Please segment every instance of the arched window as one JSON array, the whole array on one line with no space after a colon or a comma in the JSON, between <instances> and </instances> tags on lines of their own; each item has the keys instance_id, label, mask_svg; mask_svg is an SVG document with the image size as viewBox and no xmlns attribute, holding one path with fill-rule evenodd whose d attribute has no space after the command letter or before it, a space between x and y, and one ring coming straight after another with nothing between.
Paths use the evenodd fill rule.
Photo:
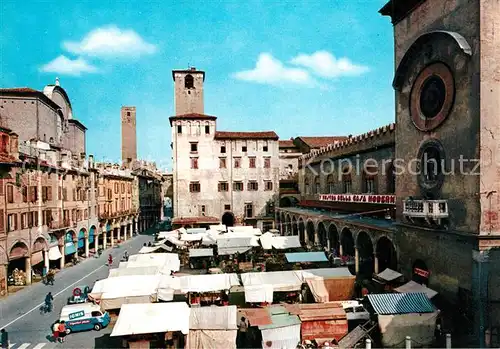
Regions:
<instances>
[{"instance_id":1,"label":"arched window","mask_svg":"<svg viewBox=\"0 0 500 349\"><path fill-rule=\"evenodd\" d=\"M372 165L370 166L365 166L363 173L363 192L367 194L376 194L377 192L377 178L378 170L376 166Z\"/></svg>"},{"instance_id":2,"label":"arched window","mask_svg":"<svg viewBox=\"0 0 500 349\"><path fill-rule=\"evenodd\" d=\"M351 169L349 166L345 166L342 170L342 175L343 193L347 194L352 192L352 182Z\"/></svg>"},{"instance_id":3,"label":"arched window","mask_svg":"<svg viewBox=\"0 0 500 349\"><path fill-rule=\"evenodd\" d=\"M192 75L189 74L185 76L185 88L188 89L193 89L194 87L194 79Z\"/></svg>"},{"instance_id":4,"label":"arched window","mask_svg":"<svg viewBox=\"0 0 500 349\"><path fill-rule=\"evenodd\" d=\"M320 177L318 176L316 176L314 182L314 194L319 194L321 190L320 185Z\"/></svg>"},{"instance_id":5,"label":"arched window","mask_svg":"<svg viewBox=\"0 0 500 349\"><path fill-rule=\"evenodd\" d=\"M329 194L333 194L335 191L335 185L334 178L333 174L330 174L327 178L327 191Z\"/></svg>"},{"instance_id":6,"label":"arched window","mask_svg":"<svg viewBox=\"0 0 500 349\"><path fill-rule=\"evenodd\" d=\"M389 194L393 194L395 193L396 179L395 170L393 161L392 161L388 164L386 173L387 189L387 193Z\"/></svg>"},{"instance_id":7,"label":"arched window","mask_svg":"<svg viewBox=\"0 0 500 349\"><path fill-rule=\"evenodd\" d=\"M308 177L306 177L305 180L305 193L306 195L310 194L310 182Z\"/></svg>"}]
</instances>

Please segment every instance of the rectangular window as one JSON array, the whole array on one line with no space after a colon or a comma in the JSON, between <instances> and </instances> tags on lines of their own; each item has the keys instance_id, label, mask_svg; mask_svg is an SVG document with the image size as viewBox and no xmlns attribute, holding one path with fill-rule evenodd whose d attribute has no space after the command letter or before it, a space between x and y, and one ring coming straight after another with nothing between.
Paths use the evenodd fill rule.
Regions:
<instances>
[{"instance_id":1,"label":"rectangular window","mask_svg":"<svg viewBox=\"0 0 500 349\"><path fill-rule=\"evenodd\" d=\"M205 134L210 134L210 126L209 125L205 125Z\"/></svg>"},{"instance_id":2,"label":"rectangular window","mask_svg":"<svg viewBox=\"0 0 500 349\"><path fill-rule=\"evenodd\" d=\"M191 182L189 186L190 193L191 192L199 192L201 191L201 187L199 182Z\"/></svg>"},{"instance_id":3,"label":"rectangular window","mask_svg":"<svg viewBox=\"0 0 500 349\"><path fill-rule=\"evenodd\" d=\"M4 222L4 210L2 210L4 209L0 210L0 232L4 232L5 231Z\"/></svg>"},{"instance_id":4,"label":"rectangular window","mask_svg":"<svg viewBox=\"0 0 500 349\"><path fill-rule=\"evenodd\" d=\"M230 211L231 209L231 205L227 204L225 205L224 206L224 210L226 211Z\"/></svg>"},{"instance_id":5,"label":"rectangular window","mask_svg":"<svg viewBox=\"0 0 500 349\"><path fill-rule=\"evenodd\" d=\"M256 166L256 159L255 157L251 157L250 159L249 157L249 168L255 168Z\"/></svg>"},{"instance_id":6,"label":"rectangular window","mask_svg":"<svg viewBox=\"0 0 500 349\"><path fill-rule=\"evenodd\" d=\"M13 203L14 201L13 188L10 184L8 187L7 185L7 202L9 203Z\"/></svg>"},{"instance_id":7,"label":"rectangular window","mask_svg":"<svg viewBox=\"0 0 500 349\"><path fill-rule=\"evenodd\" d=\"M272 191L273 189L273 182L271 181L265 181L265 190L268 191Z\"/></svg>"},{"instance_id":8,"label":"rectangular window","mask_svg":"<svg viewBox=\"0 0 500 349\"><path fill-rule=\"evenodd\" d=\"M258 189L258 182L254 181L250 181L249 183L248 181L248 190L251 191L257 191Z\"/></svg>"},{"instance_id":9,"label":"rectangular window","mask_svg":"<svg viewBox=\"0 0 500 349\"><path fill-rule=\"evenodd\" d=\"M237 157L235 157L234 160L234 168L240 168L241 166L241 158Z\"/></svg>"},{"instance_id":10,"label":"rectangular window","mask_svg":"<svg viewBox=\"0 0 500 349\"><path fill-rule=\"evenodd\" d=\"M17 229L16 225L17 218L17 214L9 214L8 217L8 222L7 231L9 232L13 231Z\"/></svg>"},{"instance_id":11,"label":"rectangular window","mask_svg":"<svg viewBox=\"0 0 500 349\"><path fill-rule=\"evenodd\" d=\"M130 112L127 112L127 116L130 116L131 115Z\"/></svg>"},{"instance_id":12,"label":"rectangular window","mask_svg":"<svg viewBox=\"0 0 500 349\"><path fill-rule=\"evenodd\" d=\"M26 213L22 213L21 216L21 229L29 228L28 227L28 214Z\"/></svg>"},{"instance_id":13,"label":"rectangular window","mask_svg":"<svg viewBox=\"0 0 500 349\"><path fill-rule=\"evenodd\" d=\"M198 143L194 142L192 143L190 143L190 150L193 154L194 153L198 152Z\"/></svg>"},{"instance_id":14,"label":"rectangular window","mask_svg":"<svg viewBox=\"0 0 500 349\"><path fill-rule=\"evenodd\" d=\"M220 151L222 153L226 153L226 147L225 146L221 146Z\"/></svg>"},{"instance_id":15,"label":"rectangular window","mask_svg":"<svg viewBox=\"0 0 500 349\"><path fill-rule=\"evenodd\" d=\"M35 186L32 186L28 189L30 189L30 202L36 202L38 198L38 193L37 189L39 189Z\"/></svg>"},{"instance_id":16,"label":"rectangular window","mask_svg":"<svg viewBox=\"0 0 500 349\"><path fill-rule=\"evenodd\" d=\"M117 193L119 192L118 187L118 183L114 183L114 192Z\"/></svg>"},{"instance_id":17,"label":"rectangular window","mask_svg":"<svg viewBox=\"0 0 500 349\"><path fill-rule=\"evenodd\" d=\"M229 190L229 186L227 182L219 182L218 187L218 191L221 192L227 192Z\"/></svg>"},{"instance_id":18,"label":"rectangular window","mask_svg":"<svg viewBox=\"0 0 500 349\"><path fill-rule=\"evenodd\" d=\"M244 208L245 214L245 218L252 218L253 216L253 204L251 203L246 203L245 206L245 210Z\"/></svg>"},{"instance_id":19,"label":"rectangular window","mask_svg":"<svg viewBox=\"0 0 500 349\"><path fill-rule=\"evenodd\" d=\"M191 158L191 169L198 169L198 158Z\"/></svg>"},{"instance_id":20,"label":"rectangular window","mask_svg":"<svg viewBox=\"0 0 500 349\"><path fill-rule=\"evenodd\" d=\"M269 146L265 145L263 147L263 152L268 152L268 147Z\"/></svg>"},{"instance_id":21,"label":"rectangular window","mask_svg":"<svg viewBox=\"0 0 500 349\"><path fill-rule=\"evenodd\" d=\"M247 146L245 145L246 146L242 146L242 152L247 152Z\"/></svg>"},{"instance_id":22,"label":"rectangular window","mask_svg":"<svg viewBox=\"0 0 500 349\"><path fill-rule=\"evenodd\" d=\"M226 158L220 158L219 161L219 168L225 168L227 167L226 162Z\"/></svg>"},{"instance_id":23,"label":"rectangular window","mask_svg":"<svg viewBox=\"0 0 500 349\"><path fill-rule=\"evenodd\" d=\"M347 194L352 192L352 182L350 177L347 177L343 179L343 192Z\"/></svg>"},{"instance_id":24,"label":"rectangular window","mask_svg":"<svg viewBox=\"0 0 500 349\"><path fill-rule=\"evenodd\" d=\"M234 182L233 185L233 190L236 191L243 191L243 182Z\"/></svg>"},{"instance_id":25,"label":"rectangular window","mask_svg":"<svg viewBox=\"0 0 500 349\"><path fill-rule=\"evenodd\" d=\"M271 158L267 157L265 158L264 159L264 168L270 168L271 166Z\"/></svg>"},{"instance_id":26,"label":"rectangular window","mask_svg":"<svg viewBox=\"0 0 500 349\"><path fill-rule=\"evenodd\" d=\"M121 185L121 190L122 194L125 193L125 185L123 182Z\"/></svg>"},{"instance_id":27,"label":"rectangular window","mask_svg":"<svg viewBox=\"0 0 500 349\"><path fill-rule=\"evenodd\" d=\"M369 177L365 179L365 193L372 194L376 193L375 184L375 180L373 177Z\"/></svg>"},{"instance_id":28,"label":"rectangular window","mask_svg":"<svg viewBox=\"0 0 500 349\"><path fill-rule=\"evenodd\" d=\"M205 216L206 212L206 207L205 205L201 205L201 215L204 216Z\"/></svg>"},{"instance_id":29,"label":"rectangular window","mask_svg":"<svg viewBox=\"0 0 500 349\"><path fill-rule=\"evenodd\" d=\"M177 132L178 134L182 134L182 127L183 126L179 125L177 127Z\"/></svg>"}]
</instances>

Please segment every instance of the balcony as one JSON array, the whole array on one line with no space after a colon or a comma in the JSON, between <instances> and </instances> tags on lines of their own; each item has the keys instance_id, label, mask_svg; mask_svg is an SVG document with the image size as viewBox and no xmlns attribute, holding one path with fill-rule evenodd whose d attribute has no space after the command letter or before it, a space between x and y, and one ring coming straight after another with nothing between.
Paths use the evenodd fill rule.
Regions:
<instances>
[{"instance_id":1,"label":"balcony","mask_svg":"<svg viewBox=\"0 0 500 349\"><path fill-rule=\"evenodd\" d=\"M403 202L403 215L409 218L422 218L436 220L444 219L449 217L449 214L447 200L418 200L408 199Z\"/></svg>"},{"instance_id":2,"label":"balcony","mask_svg":"<svg viewBox=\"0 0 500 349\"><path fill-rule=\"evenodd\" d=\"M51 221L49 224L49 228L52 229L64 229L70 227L71 224L70 223L69 219L63 219L65 220Z\"/></svg>"}]
</instances>

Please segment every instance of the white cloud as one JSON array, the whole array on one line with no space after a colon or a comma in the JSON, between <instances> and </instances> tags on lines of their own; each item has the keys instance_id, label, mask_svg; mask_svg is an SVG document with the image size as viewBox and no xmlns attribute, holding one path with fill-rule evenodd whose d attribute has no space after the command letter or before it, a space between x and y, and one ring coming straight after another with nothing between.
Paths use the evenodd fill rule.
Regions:
<instances>
[{"instance_id":1,"label":"white cloud","mask_svg":"<svg viewBox=\"0 0 500 349\"><path fill-rule=\"evenodd\" d=\"M264 84L280 85L284 83L302 85L314 85L314 81L308 72L303 69L286 67L283 63L268 53L261 53L258 58L255 69L238 72L233 75L236 79Z\"/></svg>"},{"instance_id":2,"label":"white cloud","mask_svg":"<svg viewBox=\"0 0 500 349\"><path fill-rule=\"evenodd\" d=\"M365 66L352 63L348 58L340 58L338 59L330 53L326 51L318 51L310 55L304 54L300 54L291 60L290 63L292 64L310 69L315 74L324 78L334 78L342 76L355 76L360 75L368 71L370 69Z\"/></svg>"},{"instance_id":3,"label":"white cloud","mask_svg":"<svg viewBox=\"0 0 500 349\"><path fill-rule=\"evenodd\" d=\"M79 42L65 41L62 46L71 53L88 56L105 58L126 57L132 58L155 53L157 49L155 45L147 42L138 34L133 29L123 30L113 25L107 26L95 29L90 32Z\"/></svg>"},{"instance_id":4,"label":"white cloud","mask_svg":"<svg viewBox=\"0 0 500 349\"><path fill-rule=\"evenodd\" d=\"M73 60L63 55L61 55L56 58L48 63L44 65L40 68L40 71L50 73L56 73L64 75L79 76L83 73L95 73L99 70L82 58L78 58Z\"/></svg>"}]
</instances>

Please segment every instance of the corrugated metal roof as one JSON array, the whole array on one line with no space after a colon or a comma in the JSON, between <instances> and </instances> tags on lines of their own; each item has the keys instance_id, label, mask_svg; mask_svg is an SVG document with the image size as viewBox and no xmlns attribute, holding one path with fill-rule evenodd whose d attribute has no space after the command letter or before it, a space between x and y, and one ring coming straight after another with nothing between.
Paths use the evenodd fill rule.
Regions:
<instances>
[{"instance_id":1,"label":"corrugated metal roof","mask_svg":"<svg viewBox=\"0 0 500 349\"><path fill-rule=\"evenodd\" d=\"M295 253L286 253L285 256L288 262L290 263L311 262L327 262L328 260L324 252L297 252Z\"/></svg>"},{"instance_id":2,"label":"corrugated metal roof","mask_svg":"<svg viewBox=\"0 0 500 349\"><path fill-rule=\"evenodd\" d=\"M435 308L428 298L425 293L392 293L388 294L371 294L367 296L376 313L382 315L406 314L413 313L430 313L435 311Z\"/></svg>"}]
</instances>

